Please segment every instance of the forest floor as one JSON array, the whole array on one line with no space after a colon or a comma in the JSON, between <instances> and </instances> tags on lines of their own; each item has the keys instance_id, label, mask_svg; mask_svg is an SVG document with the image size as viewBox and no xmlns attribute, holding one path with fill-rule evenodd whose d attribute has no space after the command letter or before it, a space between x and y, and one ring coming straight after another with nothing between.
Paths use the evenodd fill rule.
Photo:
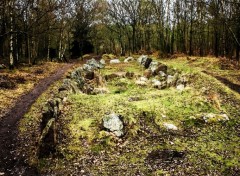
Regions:
<instances>
[{"instance_id":1,"label":"forest floor","mask_svg":"<svg viewBox=\"0 0 240 176\"><path fill-rule=\"evenodd\" d=\"M232 65L216 58L192 58L188 59L184 57L170 60L159 60L163 63L184 73L193 75L186 89L179 91L174 88L168 88L164 90L159 90L149 86L143 87L135 85L135 79L118 78L107 82L109 93L102 95L70 94L58 120L59 136L57 144L57 154L38 159L36 155L37 143L40 136L39 127L42 116L42 110L47 100L55 94L62 83L61 78L64 72L73 66L66 63L62 65L58 71L59 64L52 66L45 64L46 71L40 82L37 76L31 79L23 73L22 79L29 79L23 84L18 84L11 89L1 88L0 101L4 111L0 111L2 115L0 138L1 157L0 164L0 175L8 174L19 175L23 174L36 175L39 171L41 175L116 175L123 174L127 175L238 175L240 171L239 157L240 151L238 143L240 132L240 97L239 93L240 79L240 72ZM123 138L118 138L103 130L101 126L103 115L113 112L123 115L126 133ZM122 72L133 72L137 75L143 75L143 69L136 62L117 65L108 65L100 72L102 76ZM225 122L215 121L208 123L199 120L198 116L203 113L227 114L230 120ZM171 123L178 127L177 131L166 130L163 126L164 123ZM40 72L41 66L35 70L28 70L31 74ZM11 79L15 73L2 74ZM29 81L31 86L26 86ZM16 83L18 79L12 79Z\"/></svg>"},{"instance_id":2,"label":"forest floor","mask_svg":"<svg viewBox=\"0 0 240 176\"><path fill-rule=\"evenodd\" d=\"M7 70L0 70L0 127L0 149L1 147L0 156L0 175L36 175L37 171L26 163L26 158L18 153L17 152L17 148L19 144L17 137L18 135L18 123L21 118L26 114L31 106L42 93L52 84L56 81L62 78L65 73L74 66L80 65L76 63L56 63L48 62L30 67L26 66L23 66L16 70L11 71Z\"/></svg>"}]
</instances>

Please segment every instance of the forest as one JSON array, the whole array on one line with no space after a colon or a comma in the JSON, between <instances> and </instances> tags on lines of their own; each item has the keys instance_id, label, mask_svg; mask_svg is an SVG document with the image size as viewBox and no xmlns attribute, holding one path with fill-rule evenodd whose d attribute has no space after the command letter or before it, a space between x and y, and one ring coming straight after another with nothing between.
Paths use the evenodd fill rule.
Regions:
<instances>
[{"instance_id":1,"label":"forest","mask_svg":"<svg viewBox=\"0 0 240 176\"><path fill-rule=\"evenodd\" d=\"M107 176L111 175L142 176L198 175L203 176L219 175L234 176L240 175L240 70L240 0L0 0L0 176L68 176Z\"/></svg>"},{"instance_id":2,"label":"forest","mask_svg":"<svg viewBox=\"0 0 240 176\"><path fill-rule=\"evenodd\" d=\"M11 68L21 62L27 62L33 65L36 61L46 59L50 60L55 59L62 60L64 56L68 58L77 58L87 53L94 53L98 54L111 53L119 55L128 55L136 53L149 53L158 52L160 57L164 57L179 53L187 54L188 55L225 57L239 61L240 39L240 5L238 0L231 0L227 1L219 0L177 0L175 1L165 0L79 0L1 0L0 5L0 60L7 60Z\"/></svg>"}]
</instances>

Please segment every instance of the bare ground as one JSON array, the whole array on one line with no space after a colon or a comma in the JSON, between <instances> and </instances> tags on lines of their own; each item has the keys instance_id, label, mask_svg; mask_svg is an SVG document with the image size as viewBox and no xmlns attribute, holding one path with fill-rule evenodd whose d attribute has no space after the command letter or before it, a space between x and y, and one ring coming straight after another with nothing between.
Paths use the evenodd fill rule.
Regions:
<instances>
[{"instance_id":1,"label":"bare ground","mask_svg":"<svg viewBox=\"0 0 240 176\"><path fill-rule=\"evenodd\" d=\"M20 97L15 106L4 116L0 122L0 175L21 175L34 176L39 175L36 168L32 167L27 164L26 157L21 155L17 153L18 141L18 122L24 115L35 101L50 85L61 78L67 70L71 68L74 64L68 64L63 67L59 69L52 75L48 77L43 79L28 93Z\"/></svg>"}]
</instances>

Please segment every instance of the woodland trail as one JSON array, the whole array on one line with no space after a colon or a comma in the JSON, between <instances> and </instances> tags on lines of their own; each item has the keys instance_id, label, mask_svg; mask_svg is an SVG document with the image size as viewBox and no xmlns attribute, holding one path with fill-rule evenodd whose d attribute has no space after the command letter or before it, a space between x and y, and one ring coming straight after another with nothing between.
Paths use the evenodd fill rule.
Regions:
<instances>
[{"instance_id":1,"label":"woodland trail","mask_svg":"<svg viewBox=\"0 0 240 176\"><path fill-rule=\"evenodd\" d=\"M14 107L4 116L0 122L0 175L21 175L34 176L39 175L36 168L34 168L28 165L24 156L20 156L17 152L18 142L18 122L28 111L31 106L36 100L51 84L60 79L61 79L64 73L75 65L71 63L60 68L52 75L41 80L31 91L26 94L21 96Z\"/></svg>"}]
</instances>

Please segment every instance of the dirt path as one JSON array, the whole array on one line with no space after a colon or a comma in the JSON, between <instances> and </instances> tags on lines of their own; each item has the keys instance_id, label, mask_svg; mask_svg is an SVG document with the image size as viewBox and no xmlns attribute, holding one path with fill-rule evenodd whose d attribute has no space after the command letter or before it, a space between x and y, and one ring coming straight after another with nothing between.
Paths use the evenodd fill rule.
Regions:
<instances>
[{"instance_id":1,"label":"dirt path","mask_svg":"<svg viewBox=\"0 0 240 176\"><path fill-rule=\"evenodd\" d=\"M239 93L240 95L240 85L238 84L236 84L232 82L225 78L218 75L216 75L212 73L207 71L203 71L203 73L210 75L214 77L218 80L220 81L234 91Z\"/></svg>"},{"instance_id":2,"label":"dirt path","mask_svg":"<svg viewBox=\"0 0 240 176\"><path fill-rule=\"evenodd\" d=\"M0 175L19 175L34 176L38 175L36 168L33 168L28 165L24 156L19 156L16 151L18 144L18 138L17 140L18 132L18 127L17 125L19 121L29 109L35 101L51 84L60 79L67 70L71 68L75 64L68 64L58 70L52 75L40 81L28 94L21 96L14 107L5 115L0 123Z\"/></svg>"}]
</instances>

